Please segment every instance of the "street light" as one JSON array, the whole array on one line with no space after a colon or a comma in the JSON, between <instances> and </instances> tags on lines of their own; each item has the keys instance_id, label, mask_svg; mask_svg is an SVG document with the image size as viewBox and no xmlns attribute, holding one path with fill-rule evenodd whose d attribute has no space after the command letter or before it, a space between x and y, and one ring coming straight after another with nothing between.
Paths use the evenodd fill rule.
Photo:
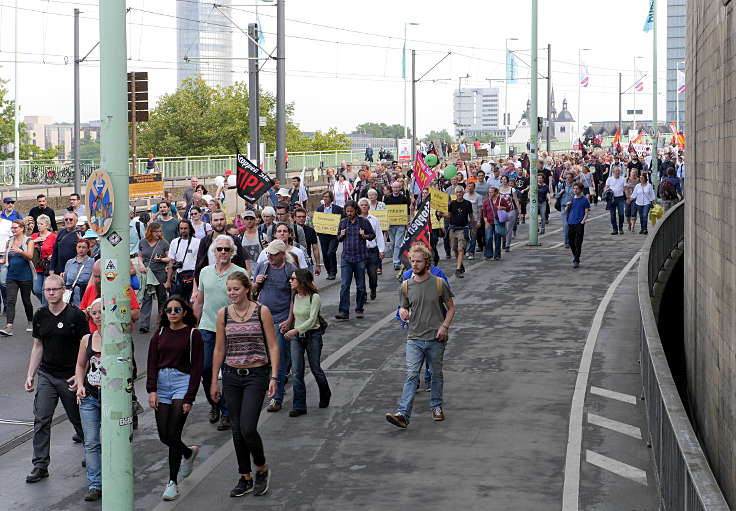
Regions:
<instances>
[{"instance_id":1,"label":"street light","mask_svg":"<svg viewBox=\"0 0 736 511\"><path fill-rule=\"evenodd\" d=\"M675 83L676 87L676 128L679 133L681 131L680 126L680 103L679 94L680 96L679 88L677 84L679 79L680 65L682 64L684 68L686 61L678 61L676 64L676 79Z\"/></svg>"},{"instance_id":2,"label":"street light","mask_svg":"<svg viewBox=\"0 0 736 511\"><path fill-rule=\"evenodd\" d=\"M578 138L582 137L581 136L580 129L581 105L581 78L579 75L578 82L578 105L577 126L577 130ZM590 48L579 48L578 52L579 60L578 71L579 69L579 74L582 67L581 55L583 51L590 51Z\"/></svg>"},{"instance_id":3,"label":"street light","mask_svg":"<svg viewBox=\"0 0 736 511\"><path fill-rule=\"evenodd\" d=\"M458 142L460 142L459 136L460 132L463 127L462 120L461 108L462 104L461 100L462 96L462 79L468 79L471 77L467 72L466 75L458 77L458 84L457 107L457 123L456 121L457 128Z\"/></svg>"},{"instance_id":4,"label":"street light","mask_svg":"<svg viewBox=\"0 0 736 511\"><path fill-rule=\"evenodd\" d=\"M636 92L639 79L637 71L637 60L645 58L642 56L634 56L634 77L635 79L633 93L633 118L632 129L637 131L636 124Z\"/></svg>"},{"instance_id":5,"label":"street light","mask_svg":"<svg viewBox=\"0 0 736 511\"><path fill-rule=\"evenodd\" d=\"M402 72L404 84L403 104L404 120L404 138L408 138L407 111L407 102L406 98L407 94L406 63L406 54L407 32L407 27L411 25L412 26L416 26L420 24L417 22L404 22L404 41L402 53Z\"/></svg>"},{"instance_id":6,"label":"street light","mask_svg":"<svg viewBox=\"0 0 736 511\"><path fill-rule=\"evenodd\" d=\"M505 150L508 155L508 140L509 134L508 132L510 119L507 118L508 114L508 82L509 78L507 69L507 75L504 80L504 114L505 136ZM506 48L505 57L507 62L509 58L508 53L508 41L517 41L519 38L505 38L505 50Z\"/></svg>"}]
</instances>

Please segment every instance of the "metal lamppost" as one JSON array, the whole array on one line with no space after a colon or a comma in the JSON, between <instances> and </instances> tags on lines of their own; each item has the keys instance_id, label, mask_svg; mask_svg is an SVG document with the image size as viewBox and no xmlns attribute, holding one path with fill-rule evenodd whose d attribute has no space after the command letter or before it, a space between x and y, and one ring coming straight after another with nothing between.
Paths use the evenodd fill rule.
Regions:
<instances>
[{"instance_id":1,"label":"metal lamppost","mask_svg":"<svg viewBox=\"0 0 736 511\"><path fill-rule=\"evenodd\" d=\"M577 133L579 139L581 137L580 128L581 106L581 77L579 76L578 81L578 101L577 124ZM583 51L589 51L589 48L579 48L578 53L578 66L579 74L582 67L582 62L581 55Z\"/></svg>"},{"instance_id":2,"label":"metal lamppost","mask_svg":"<svg viewBox=\"0 0 736 511\"><path fill-rule=\"evenodd\" d=\"M505 76L504 84L504 114L505 136L505 151L508 156L508 149L509 127L510 119L506 116L508 116L508 83L509 79L508 72L507 70L507 76ZM508 60L508 41L517 41L519 38L505 38L505 54L504 58Z\"/></svg>"},{"instance_id":3,"label":"metal lamppost","mask_svg":"<svg viewBox=\"0 0 736 511\"><path fill-rule=\"evenodd\" d=\"M404 84L403 94L404 134L404 138L408 138L407 109L407 84L406 61L407 26L416 26L420 24L416 22L404 22L404 40L402 54L402 76Z\"/></svg>"}]
</instances>

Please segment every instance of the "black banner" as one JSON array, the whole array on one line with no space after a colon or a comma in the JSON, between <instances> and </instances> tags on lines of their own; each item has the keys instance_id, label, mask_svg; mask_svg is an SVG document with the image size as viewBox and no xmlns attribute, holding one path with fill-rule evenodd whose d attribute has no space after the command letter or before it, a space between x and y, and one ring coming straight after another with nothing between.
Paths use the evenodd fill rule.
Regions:
<instances>
[{"instance_id":1,"label":"black banner","mask_svg":"<svg viewBox=\"0 0 736 511\"><path fill-rule=\"evenodd\" d=\"M424 202L420 204L412 221L408 224L401 246L400 254L401 260L405 267L410 268L411 264L409 258L408 253L411 247L417 243L421 243L431 250L431 231L430 206L430 199L428 196Z\"/></svg>"},{"instance_id":2,"label":"black banner","mask_svg":"<svg viewBox=\"0 0 736 511\"><path fill-rule=\"evenodd\" d=\"M244 155L237 153L237 194L246 201L253 203L257 201L267 190L273 186L274 182L267 174L251 162L244 156Z\"/></svg>"}]
</instances>

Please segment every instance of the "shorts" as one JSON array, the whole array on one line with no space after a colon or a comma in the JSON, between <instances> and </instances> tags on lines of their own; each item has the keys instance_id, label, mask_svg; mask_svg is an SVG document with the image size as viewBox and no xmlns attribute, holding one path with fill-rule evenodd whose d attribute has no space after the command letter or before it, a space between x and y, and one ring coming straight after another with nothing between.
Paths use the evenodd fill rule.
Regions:
<instances>
[{"instance_id":1,"label":"shorts","mask_svg":"<svg viewBox=\"0 0 736 511\"><path fill-rule=\"evenodd\" d=\"M637 213L637 209L636 204L634 200L630 201L632 202L625 203L625 217L628 218L636 218Z\"/></svg>"},{"instance_id":2,"label":"shorts","mask_svg":"<svg viewBox=\"0 0 736 511\"><path fill-rule=\"evenodd\" d=\"M159 370L158 375L157 391L158 401L164 404L171 404L173 400L179 400L184 398L188 390L190 375L173 368L164 368Z\"/></svg>"},{"instance_id":3,"label":"shorts","mask_svg":"<svg viewBox=\"0 0 736 511\"><path fill-rule=\"evenodd\" d=\"M456 230L452 229L450 231L450 243L453 251L465 251L467 246L466 229L460 229Z\"/></svg>"}]
</instances>

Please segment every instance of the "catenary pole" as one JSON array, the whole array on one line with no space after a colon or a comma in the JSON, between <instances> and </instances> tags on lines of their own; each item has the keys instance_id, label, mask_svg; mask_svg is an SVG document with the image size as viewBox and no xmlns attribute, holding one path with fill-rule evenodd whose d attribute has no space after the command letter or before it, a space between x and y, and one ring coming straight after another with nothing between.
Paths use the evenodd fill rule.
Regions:
<instances>
[{"instance_id":1,"label":"catenary pole","mask_svg":"<svg viewBox=\"0 0 736 511\"><path fill-rule=\"evenodd\" d=\"M652 156L651 170L652 180L652 185L656 191L659 182L658 169L657 144L658 140L658 125L657 120L658 114L657 109L658 103L657 80L658 76L657 69L657 0L652 0L653 8L653 47L652 72L653 76L652 107L652 127L653 133Z\"/></svg>"},{"instance_id":2,"label":"catenary pole","mask_svg":"<svg viewBox=\"0 0 736 511\"><path fill-rule=\"evenodd\" d=\"M412 95L412 154L413 156L416 152L417 137L416 124L416 72L415 51L416 50L412 49L411 71L412 75L412 87L411 91Z\"/></svg>"},{"instance_id":3,"label":"catenary pole","mask_svg":"<svg viewBox=\"0 0 736 511\"><path fill-rule=\"evenodd\" d=\"M101 166L110 175L114 191L115 206L112 225L106 236L101 237L101 249L103 313L102 322L103 341L102 350L103 367L101 424L103 493L102 508L106 511L130 511L134 509L132 432L132 345L130 333L129 226L128 208L129 194L126 52L126 0L106 0L99 3L100 71Z\"/></svg>"},{"instance_id":4,"label":"catenary pole","mask_svg":"<svg viewBox=\"0 0 736 511\"><path fill-rule=\"evenodd\" d=\"M14 11L14 73L14 164L14 182L16 188L20 188L20 124L19 120L20 112L20 105L18 99L18 37L19 30L18 21L18 1L16 0Z\"/></svg>"},{"instance_id":5,"label":"catenary pole","mask_svg":"<svg viewBox=\"0 0 736 511\"><path fill-rule=\"evenodd\" d=\"M548 44L547 47L547 125L545 130L546 136L546 150L548 157L551 153L550 148L551 110L551 50L551 44Z\"/></svg>"},{"instance_id":6,"label":"catenary pole","mask_svg":"<svg viewBox=\"0 0 736 511\"><path fill-rule=\"evenodd\" d=\"M623 136L622 131L622 77L622 73L619 73L618 76L618 130L621 137Z\"/></svg>"},{"instance_id":7,"label":"catenary pole","mask_svg":"<svg viewBox=\"0 0 736 511\"><path fill-rule=\"evenodd\" d=\"M259 26L255 23L249 23L248 28L249 39L248 44L249 70L248 74L249 80L249 133L250 157L259 168L261 157L259 153L259 121L260 117L259 100L259 91L258 54L258 48L257 43Z\"/></svg>"},{"instance_id":8,"label":"catenary pole","mask_svg":"<svg viewBox=\"0 0 736 511\"><path fill-rule=\"evenodd\" d=\"M80 11L76 7L74 10L74 122L73 145L74 150L73 154L74 174L74 189L75 193L80 194L81 185L80 180L80 74L79 35L79 19Z\"/></svg>"},{"instance_id":9,"label":"catenary pole","mask_svg":"<svg viewBox=\"0 0 736 511\"><path fill-rule=\"evenodd\" d=\"M538 234L537 230L538 224L538 187L537 183L538 167L538 67L537 28L537 20L538 0L532 0L531 27L531 109L529 121L531 129L530 146L531 157L530 164L529 211L529 246L538 246Z\"/></svg>"},{"instance_id":10,"label":"catenary pole","mask_svg":"<svg viewBox=\"0 0 736 511\"><path fill-rule=\"evenodd\" d=\"M277 0L277 79L276 146L276 161L277 177L283 184L286 179L286 163L285 159L286 145L285 77L285 11L284 0Z\"/></svg>"}]
</instances>

